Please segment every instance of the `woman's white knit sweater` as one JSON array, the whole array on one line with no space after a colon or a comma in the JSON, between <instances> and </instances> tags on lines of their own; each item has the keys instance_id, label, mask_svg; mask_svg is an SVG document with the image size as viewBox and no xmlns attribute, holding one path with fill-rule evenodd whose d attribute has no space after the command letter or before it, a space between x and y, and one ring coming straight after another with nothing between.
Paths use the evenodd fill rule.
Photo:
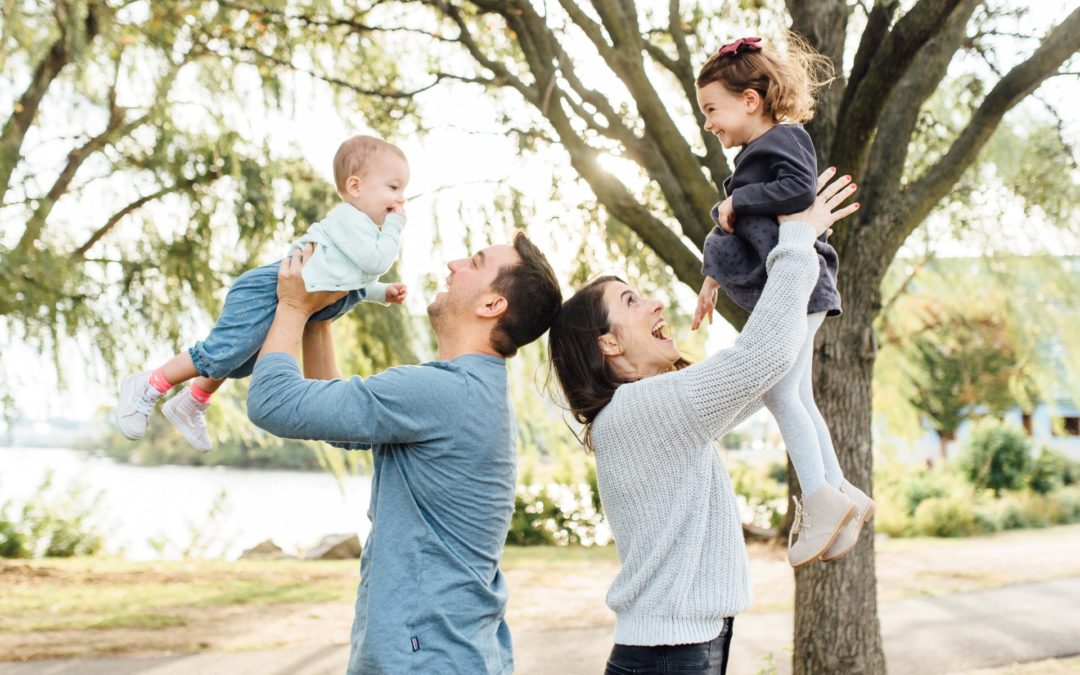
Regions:
<instances>
[{"instance_id":1,"label":"woman's white knit sweater","mask_svg":"<svg viewBox=\"0 0 1080 675\"><path fill-rule=\"evenodd\" d=\"M781 225L779 242L767 259L768 280L759 302L734 345L688 368L622 385L594 421L591 434L601 499L613 533L622 567L607 593L607 604L616 614L615 643L630 645L686 644L713 640L723 628L723 619L743 611L751 602L748 562L734 493L727 470L712 442L761 407L761 397L793 366L805 337L807 304L820 271L812 227L804 222L789 222Z\"/></svg>"}]
</instances>

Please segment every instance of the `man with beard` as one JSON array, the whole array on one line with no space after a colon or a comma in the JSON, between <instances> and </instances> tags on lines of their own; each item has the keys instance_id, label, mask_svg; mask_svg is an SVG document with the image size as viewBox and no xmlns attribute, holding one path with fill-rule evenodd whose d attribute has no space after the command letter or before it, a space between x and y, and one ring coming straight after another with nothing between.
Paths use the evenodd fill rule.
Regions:
<instances>
[{"instance_id":1,"label":"man with beard","mask_svg":"<svg viewBox=\"0 0 1080 675\"><path fill-rule=\"evenodd\" d=\"M300 271L311 248L284 261L279 272L277 313L254 370L248 398L248 415L256 425L281 437L324 440L351 449L372 449L374 468L368 514L373 526L363 549L348 673L511 673L513 662L509 630L504 619L508 592L499 565L514 506L516 464L505 360L546 331L562 300L558 283L544 255L519 231L511 244L487 247L471 257L450 262L446 289L428 306L428 316L438 343L438 360L415 366L396 367L369 378L341 379L334 357L328 321L305 325L310 315L340 294L305 292ZM304 347L304 376L296 362L301 341Z\"/></svg>"}]
</instances>

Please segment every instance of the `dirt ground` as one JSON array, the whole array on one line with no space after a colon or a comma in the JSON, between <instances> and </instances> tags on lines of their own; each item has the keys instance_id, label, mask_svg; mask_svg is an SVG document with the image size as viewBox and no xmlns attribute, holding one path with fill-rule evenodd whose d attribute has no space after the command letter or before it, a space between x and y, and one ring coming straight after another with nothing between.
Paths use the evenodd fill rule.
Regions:
<instances>
[{"instance_id":1,"label":"dirt ground","mask_svg":"<svg viewBox=\"0 0 1080 675\"><path fill-rule=\"evenodd\" d=\"M239 583L226 564L218 563L209 571L195 564L178 567L148 563L138 569L99 572L69 571L31 562L0 562L0 590L48 585L74 588L95 583L118 584L116 593L140 594L140 589L175 586L180 598L160 622L149 616L138 623L155 627L108 626L70 630L40 630L14 624L15 617L0 617L0 662L60 657L181 654L206 650L223 651L262 649L298 645L339 645L347 642L354 611L350 597L358 574L353 564L319 568L312 580L344 589L335 601L244 604L188 604L182 601L185 587L196 579L216 581L224 587ZM877 542L877 574L880 602L916 596L942 595L1060 577L1080 576L1080 525L954 540L885 540ZM507 620L515 634L557 628L610 626L614 618L603 603L607 587L619 568L613 556L587 558L538 562L518 559L503 564L511 594ZM781 547L753 544L750 553L755 602L751 612L773 612L791 609L794 579Z\"/></svg>"}]
</instances>

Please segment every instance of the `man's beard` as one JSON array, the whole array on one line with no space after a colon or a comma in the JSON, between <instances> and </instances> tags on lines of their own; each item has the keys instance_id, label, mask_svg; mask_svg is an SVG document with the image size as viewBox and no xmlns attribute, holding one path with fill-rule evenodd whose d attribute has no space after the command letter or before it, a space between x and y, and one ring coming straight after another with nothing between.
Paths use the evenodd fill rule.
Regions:
<instances>
[{"instance_id":1,"label":"man's beard","mask_svg":"<svg viewBox=\"0 0 1080 675\"><path fill-rule=\"evenodd\" d=\"M442 302L437 298L430 303L427 308L427 314L434 333L437 336L444 321L445 321L446 309L445 296Z\"/></svg>"},{"instance_id":2,"label":"man's beard","mask_svg":"<svg viewBox=\"0 0 1080 675\"><path fill-rule=\"evenodd\" d=\"M445 330L449 331L451 323L467 314L479 296L479 292L470 298L454 297L447 293L441 297L437 297L428 305L427 310L429 320L436 338Z\"/></svg>"}]
</instances>

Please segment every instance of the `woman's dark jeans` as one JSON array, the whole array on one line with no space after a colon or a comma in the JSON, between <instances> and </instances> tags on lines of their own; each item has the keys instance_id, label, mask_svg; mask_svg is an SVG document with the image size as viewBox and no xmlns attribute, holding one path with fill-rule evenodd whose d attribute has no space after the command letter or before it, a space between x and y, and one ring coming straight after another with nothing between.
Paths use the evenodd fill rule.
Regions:
<instances>
[{"instance_id":1,"label":"woman's dark jeans","mask_svg":"<svg viewBox=\"0 0 1080 675\"><path fill-rule=\"evenodd\" d=\"M679 645L637 646L616 644L611 651L604 675L662 675L680 673L702 673L712 675L724 675L727 666L733 623L733 616L724 619L724 626L720 634L709 642Z\"/></svg>"}]
</instances>

